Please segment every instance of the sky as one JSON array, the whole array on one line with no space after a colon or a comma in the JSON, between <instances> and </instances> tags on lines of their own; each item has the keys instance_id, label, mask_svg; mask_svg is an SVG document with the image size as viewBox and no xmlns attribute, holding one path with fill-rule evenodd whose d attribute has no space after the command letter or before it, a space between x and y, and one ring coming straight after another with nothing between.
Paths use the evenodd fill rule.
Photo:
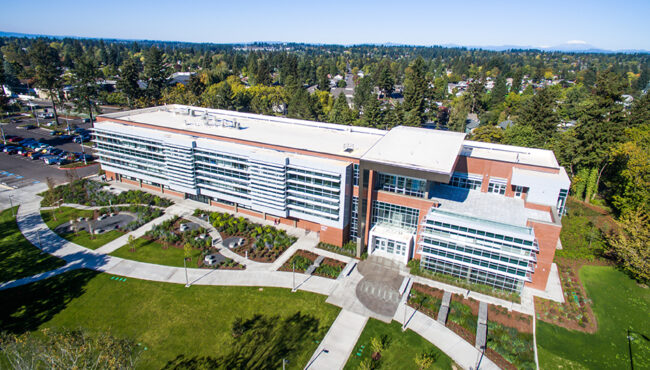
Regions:
<instances>
[{"instance_id":1,"label":"sky","mask_svg":"<svg viewBox=\"0 0 650 370\"><path fill-rule=\"evenodd\" d=\"M121 0L98 1L38 0L0 0L0 31L64 36L225 43L264 41L350 44L373 43L396 43L414 45L439 45L454 44L468 46L513 45L543 47L568 43L585 43L608 50L639 49L650 50L650 0L605 1L601 0L581 1L564 0L472 1L453 0L409 1L338 1L293 1L193 0L179 1L159 0L155 1Z\"/></svg>"}]
</instances>

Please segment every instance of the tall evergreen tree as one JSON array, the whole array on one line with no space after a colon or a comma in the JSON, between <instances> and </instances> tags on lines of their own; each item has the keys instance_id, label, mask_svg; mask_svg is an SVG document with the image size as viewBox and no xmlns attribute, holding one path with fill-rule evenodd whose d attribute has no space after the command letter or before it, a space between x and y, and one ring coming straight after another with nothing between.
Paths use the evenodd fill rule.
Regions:
<instances>
[{"instance_id":1,"label":"tall evergreen tree","mask_svg":"<svg viewBox=\"0 0 650 370\"><path fill-rule=\"evenodd\" d=\"M120 77L116 84L117 89L123 93L126 96L128 105L132 108L135 101L141 96L142 92L138 84L140 72L142 71L142 66L139 60L134 58L127 58L123 63L120 69Z\"/></svg>"},{"instance_id":2,"label":"tall evergreen tree","mask_svg":"<svg viewBox=\"0 0 650 370\"><path fill-rule=\"evenodd\" d=\"M505 75L504 77L502 74L497 77L494 87L490 93L490 109L494 109L505 100L505 97L507 93L507 89Z\"/></svg>"},{"instance_id":3,"label":"tall evergreen tree","mask_svg":"<svg viewBox=\"0 0 650 370\"><path fill-rule=\"evenodd\" d=\"M92 123L94 113L100 113L99 108L95 102L99 95L99 86L96 84L100 73L92 55L85 55L76 62L72 72L73 90L72 95L75 106L77 110L88 113Z\"/></svg>"},{"instance_id":4,"label":"tall evergreen tree","mask_svg":"<svg viewBox=\"0 0 650 370\"><path fill-rule=\"evenodd\" d=\"M40 39L30 46L29 53L29 58L31 65L35 69L36 86L41 88L47 90L52 104L55 121L59 122L55 102L58 98L59 93L63 83L62 78L62 65L58 50L52 47Z\"/></svg>"},{"instance_id":5,"label":"tall evergreen tree","mask_svg":"<svg viewBox=\"0 0 650 370\"><path fill-rule=\"evenodd\" d=\"M354 115L349 106L345 94L341 93L335 100L334 104L329 114L329 121L335 123L348 125L352 123L354 119Z\"/></svg>"},{"instance_id":6,"label":"tall evergreen tree","mask_svg":"<svg viewBox=\"0 0 650 370\"><path fill-rule=\"evenodd\" d=\"M146 78L147 86L146 90L148 98L152 100L156 104L162 95L162 89L166 86L169 75L169 71L165 63L165 57L162 51L153 45L145 54L144 71L144 77Z\"/></svg>"},{"instance_id":7,"label":"tall evergreen tree","mask_svg":"<svg viewBox=\"0 0 650 370\"><path fill-rule=\"evenodd\" d=\"M426 121L425 113L426 105L426 100L428 96L428 86L425 74L425 65L423 57L419 57L405 70L404 95L404 109L407 115L406 123L410 125L420 125Z\"/></svg>"},{"instance_id":8,"label":"tall evergreen tree","mask_svg":"<svg viewBox=\"0 0 650 370\"><path fill-rule=\"evenodd\" d=\"M557 98L555 92L552 88L545 88L540 90L529 99L525 100L519 110L516 122L517 125L524 125L531 126L538 135L541 140L549 140L557 130L557 126L560 121L557 111ZM541 146L544 144L538 142L536 146Z\"/></svg>"},{"instance_id":9,"label":"tall evergreen tree","mask_svg":"<svg viewBox=\"0 0 650 370\"><path fill-rule=\"evenodd\" d=\"M271 69L269 63L269 61L265 58L258 60L257 67L255 73L255 83L263 85L270 85L272 81L271 74Z\"/></svg>"}]
</instances>

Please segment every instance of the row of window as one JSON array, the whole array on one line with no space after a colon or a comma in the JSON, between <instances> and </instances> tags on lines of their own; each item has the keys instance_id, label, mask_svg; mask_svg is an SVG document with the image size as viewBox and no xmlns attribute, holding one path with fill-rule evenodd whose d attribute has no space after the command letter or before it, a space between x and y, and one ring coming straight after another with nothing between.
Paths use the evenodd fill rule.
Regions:
<instances>
[{"instance_id":1,"label":"row of window","mask_svg":"<svg viewBox=\"0 0 650 370\"><path fill-rule=\"evenodd\" d=\"M339 200L339 188L333 189L324 189L303 184L293 183L287 183L287 189L292 190L303 193L310 194L327 198Z\"/></svg>"},{"instance_id":2,"label":"row of window","mask_svg":"<svg viewBox=\"0 0 650 370\"><path fill-rule=\"evenodd\" d=\"M358 197L354 196L352 198L351 208L350 231L350 238L355 241L357 237L358 239Z\"/></svg>"},{"instance_id":3,"label":"row of window","mask_svg":"<svg viewBox=\"0 0 650 370\"><path fill-rule=\"evenodd\" d=\"M490 181L488 185L488 192L490 193L494 193L504 195L506 190L506 184L499 183Z\"/></svg>"},{"instance_id":4,"label":"row of window","mask_svg":"<svg viewBox=\"0 0 650 370\"><path fill-rule=\"evenodd\" d=\"M449 185L456 187L473 190L481 188L482 184L482 180L477 179L473 179L461 176L453 175L450 180Z\"/></svg>"},{"instance_id":5,"label":"row of window","mask_svg":"<svg viewBox=\"0 0 650 370\"><path fill-rule=\"evenodd\" d=\"M419 217L419 210L412 208L397 205L374 200L372 204L372 224L383 223L388 224L410 230L414 232L417 228Z\"/></svg>"},{"instance_id":6,"label":"row of window","mask_svg":"<svg viewBox=\"0 0 650 370\"><path fill-rule=\"evenodd\" d=\"M167 175L165 171L160 169L141 165L131 162L122 161L117 159L109 158L100 154L99 156L100 162L105 163L109 165L121 168L141 174L158 178L162 180L167 180Z\"/></svg>"},{"instance_id":7,"label":"row of window","mask_svg":"<svg viewBox=\"0 0 650 370\"><path fill-rule=\"evenodd\" d=\"M425 253L433 247L437 246L479 256L492 259L492 260L517 265L522 267L526 267L529 265L529 261L510 257L505 255L467 246L465 245L446 242L433 239L427 237L423 237L423 242L427 244L422 246Z\"/></svg>"},{"instance_id":8,"label":"row of window","mask_svg":"<svg viewBox=\"0 0 650 370\"><path fill-rule=\"evenodd\" d=\"M301 168L293 167L289 167L288 166L287 171L291 171L307 175L308 176L315 176L332 179L333 180L338 180L340 179L340 175L336 174L332 174L314 171L308 170Z\"/></svg>"},{"instance_id":9,"label":"row of window","mask_svg":"<svg viewBox=\"0 0 650 370\"><path fill-rule=\"evenodd\" d=\"M427 219L426 224L429 225L438 226L447 229L456 230L465 233L472 234L480 236L485 236L491 238L508 242L527 246L531 247L535 244L531 241L496 233L488 232L485 231L447 223L429 219ZM456 235L463 235L445 230L440 230L442 231L452 233ZM479 239L488 241L493 243L495 242L480 238ZM470 234L469 237L473 237Z\"/></svg>"},{"instance_id":10,"label":"row of window","mask_svg":"<svg viewBox=\"0 0 650 370\"><path fill-rule=\"evenodd\" d=\"M325 187L338 189L340 186L340 181L331 181L325 180L318 178L288 173L287 175L287 179L302 182L300 183L311 184Z\"/></svg>"},{"instance_id":11,"label":"row of window","mask_svg":"<svg viewBox=\"0 0 650 370\"><path fill-rule=\"evenodd\" d=\"M473 265L477 267L479 266L485 268L487 268L509 274L524 277L526 276L526 270L507 266L489 261L484 260L439 249L430 248L426 252L430 254L466 263Z\"/></svg>"},{"instance_id":12,"label":"row of window","mask_svg":"<svg viewBox=\"0 0 650 370\"><path fill-rule=\"evenodd\" d=\"M377 187L382 190L395 193L419 197L423 197L425 192L426 184L426 180L412 178L404 176L383 173L379 173Z\"/></svg>"},{"instance_id":13,"label":"row of window","mask_svg":"<svg viewBox=\"0 0 650 370\"><path fill-rule=\"evenodd\" d=\"M196 171L203 171L207 173L218 175L223 177L227 180L228 179L236 179L243 180L243 182L247 182L249 180L249 176L244 172L240 172L236 170L228 169L214 166L206 165L202 163L196 163Z\"/></svg>"},{"instance_id":14,"label":"row of window","mask_svg":"<svg viewBox=\"0 0 650 370\"><path fill-rule=\"evenodd\" d=\"M472 283L486 285L501 289L519 292L523 286L523 280L518 279L487 271L475 269L470 270L467 266L452 262L443 260L430 256L424 256L421 260L421 268L440 273L447 274L468 280Z\"/></svg>"},{"instance_id":15,"label":"row of window","mask_svg":"<svg viewBox=\"0 0 650 370\"><path fill-rule=\"evenodd\" d=\"M301 209L296 209L301 212L312 214L319 217L324 217L333 220L337 220L339 212L338 209L332 209L325 207L292 199L288 199L287 202L289 208L294 208L298 207ZM320 213L312 213L304 210L312 210L320 212ZM325 217L322 213L329 215Z\"/></svg>"},{"instance_id":16,"label":"row of window","mask_svg":"<svg viewBox=\"0 0 650 370\"><path fill-rule=\"evenodd\" d=\"M108 151L112 153L117 153L134 157L134 160L149 160L162 163L160 164L164 166L164 156L162 155L149 152L144 152L125 148L116 146L102 142L97 142L95 147L99 150L104 150Z\"/></svg>"}]
</instances>

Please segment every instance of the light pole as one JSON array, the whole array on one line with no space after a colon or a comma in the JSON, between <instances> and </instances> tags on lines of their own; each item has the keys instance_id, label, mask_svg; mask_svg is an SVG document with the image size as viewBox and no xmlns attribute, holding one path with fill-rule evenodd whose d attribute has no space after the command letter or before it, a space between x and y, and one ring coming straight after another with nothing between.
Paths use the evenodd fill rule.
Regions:
<instances>
[{"instance_id":1,"label":"light pole","mask_svg":"<svg viewBox=\"0 0 650 370\"><path fill-rule=\"evenodd\" d=\"M4 132L4 129L3 128L6 123L0 123L0 129L2 136L3 144L6 145L6 140Z\"/></svg>"},{"instance_id":2,"label":"light pole","mask_svg":"<svg viewBox=\"0 0 650 370\"><path fill-rule=\"evenodd\" d=\"M643 334L635 331L628 327L627 332L628 348L629 352L630 364L631 369L634 370L633 356L632 353L631 341L635 339L637 339L630 335L632 334L630 333L635 333L641 335L642 339L643 339L650 342L650 338L649 338Z\"/></svg>"},{"instance_id":3,"label":"light pole","mask_svg":"<svg viewBox=\"0 0 650 370\"><path fill-rule=\"evenodd\" d=\"M186 263L186 259L184 256L184 265L186 280L186 284L185 286L186 288L190 286L189 282L187 268Z\"/></svg>"},{"instance_id":4,"label":"light pole","mask_svg":"<svg viewBox=\"0 0 650 370\"><path fill-rule=\"evenodd\" d=\"M305 368L305 370L309 368L323 352L324 353L326 354L329 353L329 350L323 348L318 354Z\"/></svg>"},{"instance_id":5,"label":"light pole","mask_svg":"<svg viewBox=\"0 0 650 370\"><path fill-rule=\"evenodd\" d=\"M285 365L289 363L289 360L283 358L282 361L282 368L283 370L287 369L285 367Z\"/></svg>"},{"instance_id":6,"label":"light pole","mask_svg":"<svg viewBox=\"0 0 650 370\"><path fill-rule=\"evenodd\" d=\"M295 291L295 260L292 264L292 291Z\"/></svg>"},{"instance_id":7,"label":"light pole","mask_svg":"<svg viewBox=\"0 0 650 370\"><path fill-rule=\"evenodd\" d=\"M34 116L36 120L38 128L39 126L40 128L40 123L38 117L38 116L35 112L33 106L33 102L30 102L30 106L32 113Z\"/></svg>"},{"instance_id":8,"label":"light pole","mask_svg":"<svg viewBox=\"0 0 650 370\"><path fill-rule=\"evenodd\" d=\"M8 195L10 203L10 205L12 212L12 217L15 217L14 209L13 208L12 195Z\"/></svg>"},{"instance_id":9,"label":"light pole","mask_svg":"<svg viewBox=\"0 0 650 370\"><path fill-rule=\"evenodd\" d=\"M86 156L84 150L83 141L83 137L80 133L79 137L80 139L80 143L82 155L84 161L84 165L87 165Z\"/></svg>"}]
</instances>

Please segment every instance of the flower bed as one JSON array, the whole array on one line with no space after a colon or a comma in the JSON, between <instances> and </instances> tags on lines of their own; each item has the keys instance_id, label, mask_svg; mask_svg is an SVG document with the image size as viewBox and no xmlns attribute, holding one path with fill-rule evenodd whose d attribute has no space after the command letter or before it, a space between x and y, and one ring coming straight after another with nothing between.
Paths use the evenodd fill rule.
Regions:
<instances>
[{"instance_id":1,"label":"flower bed","mask_svg":"<svg viewBox=\"0 0 650 370\"><path fill-rule=\"evenodd\" d=\"M537 319L572 330L576 330L589 333L595 333L597 330L597 322L591 306L592 301L588 297L580 280L578 272L584 263L583 261L573 260L560 258L556 258L565 301L564 304L534 296Z\"/></svg>"},{"instance_id":2,"label":"flower bed","mask_svg":"<svg viewBox=\"0 0 650 370\"><path fill-rule=\"evenodd\" d=\"M206 265L204 259L201 259L198 264L198 267L203 268L215 269L226 270L244 270L245 266L240 264L237 262L227 257L224 261L216 265ZM208 251L208 252L203 254L203 256L212 252Z\"/></svg>"},{"instance_id":3,"label":"flower bed","mask_svg":"<svg viewBox=\"0 0 650 370\"><path fill-rule=\"evenodd\" d=\"M435 320L437 320L439 310L442 303L442 298L444 294L444 291L425 285L417 283L413 283L408 299L407 304L413 308L429 316Z\"/></svg>"},{"instance_id":4,"label":"flower bed","mask_svg":"<svg viewBox=\"0 0 650 370\"><path fill-rule=\"evenodd\" d=\"M452 294L447 322L447 326L453 331L469 343L474 345L476 341L476 335L478 316L479 302L471 298L466 299L462 295Z\"/></svg>"},{"instance_id":5,"label":"flower bed","mask_svg":"<svg viewBox=\"0 0 650 370\"><path fill-rule=\"evenodd\" d=\"M194 249L206 250L212 246L212 239L209 235L201 240L200 235L207 235L208 233L206 229L202 227L192 230L187 230L181 233L179 230L180 224L190 222L179 217L175 217L172 219L163 221L161 224L155 226L150 230L145 233L146 236L159 241L165 245L172 245L179 248L183 248L187 243Z\"/></svg>"}]
</instances>

